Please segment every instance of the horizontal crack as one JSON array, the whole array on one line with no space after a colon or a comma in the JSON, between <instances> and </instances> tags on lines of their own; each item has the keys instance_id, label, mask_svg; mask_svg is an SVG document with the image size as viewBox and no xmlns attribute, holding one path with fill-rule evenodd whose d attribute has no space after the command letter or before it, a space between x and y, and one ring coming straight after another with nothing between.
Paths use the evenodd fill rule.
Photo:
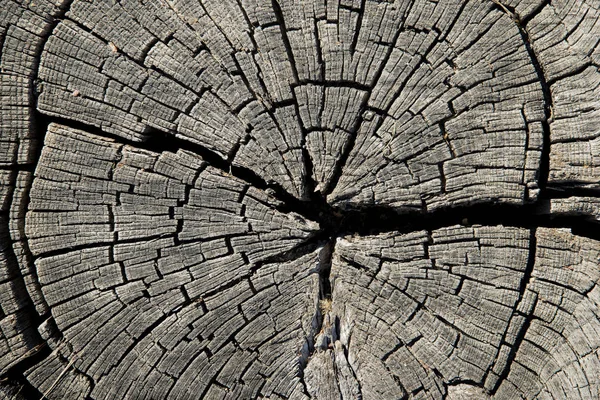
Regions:
<instances>
[{"instance_id":1,"label":"horizontal crack","mask_svg":"<svg viewBox=\"0 0 600 400\"><path fill-rule=\"evenodd\" d=\"M349 235L354 234L367 235L388 232L408 232L420 230L434 230L453 225L485 225L489 226L500 225L525 228L529 229L538 227L561 228L570 228L574 234L596 239L600 239L597 222L592 216L567 214L550 214L550 199L544 197L535 204L523 205L491 204L478 204L453 207L446 207L431 211L413 212L403 212L387 206L380 206L365 208L359 208L348 211L336 211L341 214L337 220L339 224L337 231L338 235Z\"/></svg>"},{"instance_id":2,"label":"horizontal crack","mask_svg":"<svg viewBox=\"0 0 600 400\"><path fill-rule=\"evenodd\" d=\"M367 206L344 209L336 208L327 203L324 196L314 196L309 202L295 198L276 184L266 181L253 172L245 168L233 166L230 160L226 160L205 147L172 136L165 132L154 132L148 140L138 143L108 134L96 127L60 118L43 116L47 124L54 122L118 140L125 144L159 153L166 151L175 152L182 149L197 153L210 165L248 183L257 188L268 191L282 203L276 209L284 213L294 212L320 224L321 232L313 237L313 243L344 235L359 234L363 235L387 232L408 232L418 230L434 230L442 227L460 224L467 225L501 225L528 228L540 227L572 228L573 233L583 236L600 239L600 236L592 219L586 216L558 215L550 214L550 198L565 196L558 188L543 189L537 202L532 204L520 205L489 203L445 207L430 211L402 211L389 206ZM578 191L582 194L598 194L595 190Z\"/></svg>"}]
</instances>

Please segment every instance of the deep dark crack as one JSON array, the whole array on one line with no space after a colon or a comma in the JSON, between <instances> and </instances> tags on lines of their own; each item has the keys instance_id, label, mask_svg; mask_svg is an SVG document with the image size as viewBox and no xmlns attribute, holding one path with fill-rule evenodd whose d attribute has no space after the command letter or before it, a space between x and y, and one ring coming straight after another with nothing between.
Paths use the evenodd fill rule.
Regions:
<instances>
[{"instance_id":1,"label":"deep dark crack","mask_svg":"<svg viewBox=\"0 0 600 400\"><path fill-rule=\"evenodd\" d=\"M249 34L251 43L256 49L237 49L237 44L228 37L229 33L222 23L211 16L209 6L201 5L219 33L225 39L224 43L235 49L231 55L237 71L231 72L231 76L238 76L251 94L230 111L236 116L254 101L261 102L265 108L264 112L273 120L277 130L285 137L284 126L275 117L278 107L293 107L297 116L300 117L300 104L293 89L305 84L319 85L323 88L334 87L346 87L359 91L366 91L348 131L349 138L340 148L333 166L332 176L327 185L321 191L315 191L316 183L313 175L314 165L306 145L308 133L321 130L313 124L308 128L304 126L304 122L299 118L299 125L301 136L300 145L296 142L292 150L302 152L301 184L303 188L297 196L286 190L284 184L263 177L260 172L236 164L236 156L243 155L242 146L246 146L251 138L258 141L257 137L252 136L260 127L246 124L245 138L240 138L225 155L213 150L220 146L205 146L183 138L173 129L168 131L148 127L143 130L141 141L129 140L115 134L111 134L97 126L75 121L70 118L48 116L33 110L34 127L30 127L40 144L32 155L33 163L12 167L11 181L16 181L18 175L17 171L31 172L28 186L24 191L24 204L29 202L29 191L37 161L40 157L45 137L49 124L56 123L75 129L79 129L106 138L113 139L120 144L161 154L167 152L177 153L180 149L199 155L206 163L201 169L208 165L242 181L247 185L237 203L241 203L249 187L262 190L276 200L267 206L290 217L302 216L304 219L318 223L319 228L316 233L312 232L285 250L277 249L271 255L257 261L249 261L254 260L250 251L241 250L239 254L245 264L250 266L248 270L241 273L224 285L216 287L199 295L190 294L182 285L179 289L184 299L182 303L170 309L143 330L133 343L129 344L115 360L114 368L121 364L130 353L134 353L140 341L147 341L170 316L177 313L181 308L197 303L199 308L206 314L210 311L204 298L216 295L233 288L242 282L248 282L247 294L260 295L262 289L259 282L255 285L252 280L266 264L277 263L285 264L318 251L318 261L316 267L309 272L318 275L318 297L310 331L303 326L306 345L299 353L300 371L300 380L304 387L304 394L310 397L308 387L304 379L304 370L316 351L328 351L336 345L335 341L341 339L345 321L331 311L333 299L332 265L334 261L334 251L339 238L394 233L426 232L431 244L436 230L454 226L501 226L528 229L530 233L529 244L529 257L518 290L514 316L522 317L526 320L520 327L512 344L506 365L500 371L498 380L488 391L493 395L508 377L513 363L519 363L517 355L522 344L527 342L525 336L534 318L533 311L529 313L516 311L519 305L527 293L529 283L533 281L536 252L538 241L535 234L539 228L561 228L568 229L575 235L600 240L600 232L597 228L599 223L590 215L581 212L555 213L551 208L553 199L573 196L600 197L600 190L577 187L578 182L548 185L550 170L550 125L552 121L553 101L550 86L555 82L546 78L544 66L540 61L531 42L528 25L552 0L545 0L525 17L519 16L515 8L505 5L498 0L489 0L496 5L484 4L488 11L492 10L500 20L505 18L499 11L509 17L516 25L522 42L527 54L523 56L534 70L537 77L530 78L527 83L538 82L541 89L543 105L543 116L539 112L536 121L524 121L527 126L529 122L541 123L542 137L540 160L533 185L539 187L539 195L530 202L527 193L520 199L510 198L514 203L506 204L499 200L464 201L458 206L444 206L434 209L428 202L428 195L421 195L422 208L419 208L419 198L408 208L380 204L335 206L327 202L327 198L334 190L344 175L344 170L353 167L354 150L358 145L358 134L366 120L370 121L375 113L379 119L375 127L375 133L382 127L384 117L390 117L392 103L376 106L369 104L380 79L387 79L387 64L393 60L393 51L402 45L397 43L402 32L411 31L416 34L431 31L414 28L405 27L403 23L384 43L380 41L375 43L388 46L382 54L372 80L366 83L361 83L345 79L325 80L325 49L321 49L321 38L319 34L318 21L326 20L329 25L340 22L323 16L313 21L316 49L315 57L321 75L308 79L299 75L300 66L296 64L296 59L300 62L302 54L295 53L296 37L290 33L298 29L288 30L284 18L284 5L277 0L273 0L269 2L276 19L264 23L252 20L243 8L243 2L239 1L235 2L243 12L243 17L249 28L243 34ZM257 71L258 88L251 84L252 75L245 76L245 72L236 56L235 51L243 51L254 56L260 52L253 36L255 26L264 27L280 26L283 45L283 56L287 58L291 66L293 82L289 82L292 96L276 103L270 100L264 102L254 90L262 90L268 95L268 76L263 75L264 71ZM29 398L40 398L44 395L26 379L28 371L51 355L52 345L48 346L37 331L33 328L31 337L24 338L33 342L26 344L35 350L0 375L0 383L7 383L15 387L20 387L21 394ZM346 5L339 8L359 15L352 24L354 32L349 48L352 58L361 54L365 43L360 42L370 17L363 15L372 4L363 0L351 7ZM30 256L27 262L32 263L36 259L65 254L72 251L90 249L110 244L133 244L140 240L138 237L120 240L115 232L114 239L100 239L93 244L85 243L75 243L56 249L36 251L36 257ZM450 24L445 33L432 28L438 34L436 39L423 48L420 62L434 69L425 56L438 45L445 41L469 2L465 1L458 9L456 16L449 20ZM202 355L210 359L214 359L219 350L227 344L232 344L236 351L240 349L236 336L248 324L259 317L247 318L242 310L242 306L238 304L238 310L244 320L244 324L228 331L227 340L215 351L207 349L202 349ZM34 327L38 326L47 318L51 318L50 314L42 315L35 309L31 296L26 296L23 321L17 320L17 325L29 322ZM183 219L172 206L169 210L169 220L178 220L173 244L177 246L191 244L196 238L181 240L179 236L184 230ZM453 175L444 170L443 162L435 163L439 169L441 193L451 195ZM219 390L228 390L228 386L218 380L217 375L226 367L223 365L218 368L213 376L208 378L208 385L198 393L202 396L207 395L212 384ZM223 239L226 243L225 256L231 256L237 251L231 241L239 238L239 233L210 236L210 239ZM172 33L164 39L155 38L147 44L141 56L142 61L148 56L151 49L160 42L167 43L181 39ZM115 46L112 42L108 42L93 28L69 16L69 20L101 42ZM444 269L441 262L436 263L434 249L427 242L423 245L425 259L431 260L432 271ZM420 317L421 310L428 310L428 305L416 298L408 296L417 306L412 314L404 321L408 323ZM383 363L392 358L392 354L404 346L412 346L425 336L420 335L398 345L382 357ZM33 78L30 82L30 107L35 110L36 96L41 95L36 90L46 82L36 82ZM405 80L393 88L394 99L400 97L408 82L417 71L415 67L408 74ZM64 14L70 6L66 5L42 33L47 37L59 21L65 19ZM8 249L9 269L15 276L19 275L18 264L14 252ZM441 120L439 124L441 131L446 132L446 121L462 113L455 111L452 101L448 101L448 105L451 116ZM109 230L114 233L116 224L115 208L109 204L108 209ZM463 276L455 289L455 295L469 289L469 281ZM181 208L188 203L192 186L188 182L183 200L178 199L177 206ZM316 343L317 335L322 334L324 326L333 321L333 326L327 326L330 331L325 334L327 343L323 347L323 342ZM477 39L461 51L470 49L481 38L488 34L492 28L492 25L477 33ZM182 84L184 88L200 96L207 91L217 89L213 87L194 90L193 86ZM493 366L490 366L482 382L465 379L460 382L483 387L485 379ZM162 74L173 81L177 81L176 77L155 67L148 67L153 73ZM352 267L361 268L364 273L371 274L371 270L352 260L345 260ZM199 99L187 105L181 112L188 115L199 103ZM362 393L357 373L358 369L356 364L350 366L350 370ZM458 157L450 140L443 136L454 160ZM141 292L143 297L153 300L148 283ZM319 124L325 105L325 90L320 99ZM342 349L350 365L349 348L349 336ZM444 326L453 326L453 321L439 316L435 316ZM35 269L31 263L34 283L41 292ZM125 266L119 261L123 281L127 281ZM162 238L161 234L144 236L145 241ZM110 265L115 263L114 250L111 246L109 258ZM445 379L441 372L433 368L433 374L440 380ZM244 203L240 208L240 216L244 218L247 211ZM139 68L146 68L145 63L136 58L135 63ZM35 64L39 64L39 55L45 43L35 50L38 54ZM37 79L39 65L35 65L32 76ZM503 344L509 344L506 331L501 340ZM265 342L276 337L277 333L270 332ZM270 377L262 371L255 374L265 379ZM449 58L446 62L452 69L457 67ZM52 304L61 306L72 297ZM284 165L282 168L292 177L291 169ZM30 253L26 239L23 244L25 252ZM383 256L375 276L382 270ZM246 365L242 370L242 376L251 368ZM286 151L275 149L285 159ZM22 238L26 238L25 229L20 226ZM460 335L468 337L466 332L456 328ZM464 93L471 88L456 86ZM0 309L0 317L7 317L7 313ZM248 232L256 232L249 222ZM157 270L160 281L166 277ZM18 288L23 292L23 296L27 295L26 288ZM123 49L118 49L122 56L127 54ZM402 291L401 286L395 286L394 290ZM586 65L572 74L580 73ZM78 95L90 99L77 90ZM116 205L120 207L120 201L117 196ZM93 387L94 381L86 376ZM398 385L402 386L399 378L396 377ZM263 381L258 390L267 384ZM137 121L143 121L145 117L139 117ZM419 393L422 389L417 389L413 394ZM244 128L239 128L243 137ZM0 35L0 46L4 39ZM539 97L535 105L541 104ZM185 21L191 24L199 21ZM202 47L202 51L209 49L209 47ZM458 338L453 347L457 348ZM27 208L23 206L23 212L27 212ZM215 336L210 336L207 340L212 340ZM414 178L412 169L409 175ZM423 152L431 150L428 146ZM339 380L337 388L341 391ZM191 360L185 367L192 365ZM526 120L523 111L521 117ZM553 283L561 287L562 283ZM564 289L570 289L565 283ZM163 101L162 105L170 106ZM453 384L459 381L448 381ZM8 170L8 166L0 169ZM253 166L259 164L244 164ZM199 171L194 181L199 177ZM311 279L317 279L312 274ZM467 258L465 265L470 262ZM533 76L529 68L529 75ZM394 124L394 137L396 132ZM172 387L167 393L171 393Z\"/></svg>"}]
</instances>

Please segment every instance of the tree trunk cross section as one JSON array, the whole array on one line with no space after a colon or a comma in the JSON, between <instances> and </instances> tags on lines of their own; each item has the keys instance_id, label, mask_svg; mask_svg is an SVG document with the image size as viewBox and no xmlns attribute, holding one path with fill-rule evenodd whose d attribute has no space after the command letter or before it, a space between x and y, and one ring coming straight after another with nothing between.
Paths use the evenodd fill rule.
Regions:
<instances>
[{"instance_id":1,"label":"tree trunk cross section","mask_svg":"<svg viewBox=\"0 0 600 400\"><path fill-rule=\"evenodd\" d=\"M0 8L0 399L557 399L600 399L600 65L600 8L595 0L221 0L4 0Z\"/></svg>"}]
</instances>

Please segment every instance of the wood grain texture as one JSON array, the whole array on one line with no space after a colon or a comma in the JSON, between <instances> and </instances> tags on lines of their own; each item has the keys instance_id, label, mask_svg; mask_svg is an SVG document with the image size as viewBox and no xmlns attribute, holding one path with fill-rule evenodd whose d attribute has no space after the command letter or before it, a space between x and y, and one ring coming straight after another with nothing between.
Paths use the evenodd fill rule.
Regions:
<instances>
[{"instance_id":1,"label":"wood grain texture","mask_svg":"<svg viewBox=\"0 0 600 400\"><path fill-rule=\"evenodd\" d=\"M305 0L5 0L0 3L0 399L505 399L600 399L600 8L595 0Z\"/></svg>"}]
</instances>

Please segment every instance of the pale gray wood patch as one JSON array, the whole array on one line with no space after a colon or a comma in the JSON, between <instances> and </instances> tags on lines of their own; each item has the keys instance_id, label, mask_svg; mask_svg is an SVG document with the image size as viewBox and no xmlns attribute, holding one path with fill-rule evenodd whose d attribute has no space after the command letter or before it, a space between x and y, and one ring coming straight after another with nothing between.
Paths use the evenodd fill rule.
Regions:
<instances>
[{"instance_id":1,"label":"pale gray wood patch","mask_svg":"<svg viewBox=\"0 0 600 400\"><path fill-rule=\"evenodd\" d=\"M594 0L337 0L333 1L251 0L5 0L0 3L0 399L515 399L596 399L600 397L599 182L600 9Z\"/></svg>"}]
</instances>

